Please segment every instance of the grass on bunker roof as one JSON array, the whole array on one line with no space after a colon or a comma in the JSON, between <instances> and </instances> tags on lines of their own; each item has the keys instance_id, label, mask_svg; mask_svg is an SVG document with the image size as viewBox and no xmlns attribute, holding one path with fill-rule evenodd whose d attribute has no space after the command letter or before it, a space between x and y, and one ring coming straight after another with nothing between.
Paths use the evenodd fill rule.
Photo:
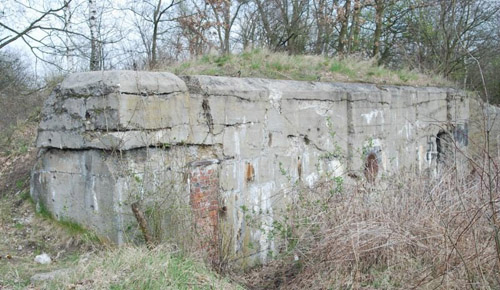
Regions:
<instances>
[{"instance_id":1,"label":"grass on bunker roof","mask_svg":"<svg viewBox=\"0 0 500 290\"><path fill-rule=\"evenodd\" d=\"M227 55L220 55L208 54L192 60L160 66L158 70L166 70L178 75L202 75L263 78L305 81L338 82L355 82L394 85L453 87L453 83L441 77L404 68L392 70L382 66L378 66L375 59L363 58L359 56L337 57L329 57L314 55L290 55L285 53L271 52L265 49L254 49L237 54Z\"/></svg>"}]
</instances>

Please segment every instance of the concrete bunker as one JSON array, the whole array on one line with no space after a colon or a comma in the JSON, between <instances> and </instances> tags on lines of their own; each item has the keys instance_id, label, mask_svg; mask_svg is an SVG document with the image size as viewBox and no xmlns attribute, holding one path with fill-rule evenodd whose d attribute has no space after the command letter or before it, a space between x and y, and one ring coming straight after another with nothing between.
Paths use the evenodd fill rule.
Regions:
<instances>
[{"instance_id":1,"label":"concrete bunker","mask_svg":"<svg viewBox=\"0 0 500 290\"><path fill-rule=\"evenodd\" d=\"M328 178L356 176L375 182L382 176L403 168L416 168L423 171L433 166L427 161L429 136L435 136L436 124L453 121L463 125L469 118L468 98L460 91L443 88L423 88L334 83L307 82L201 76L178 77L172 74L157 72L110 71L73 74L66 78L50 97L44 107L37 140L40 154L32 173L31 195L40 207L44 207L59 219L77 222L118 243L138 240L137 226L130 209L130 203L141 200L147 213L149 208L162 207L166 213L152 217L157 229L168 229L165 239L181 240L191 233L197 233L193 238L215 257L224 249L224 254L245 265L267 261L269 251L277 251L277 246L268 234L280 209L293 199L293 184L311 187ZM248 222L248 213L258 213L261 227L251 227ZM368 139L377 141L369 148L363 148ZM448 102L453 102L455 110L450 111ZM167 227L178 223L176 229ZM441 140L439 150L444 150Z\"/></svg>"}]
</instances>

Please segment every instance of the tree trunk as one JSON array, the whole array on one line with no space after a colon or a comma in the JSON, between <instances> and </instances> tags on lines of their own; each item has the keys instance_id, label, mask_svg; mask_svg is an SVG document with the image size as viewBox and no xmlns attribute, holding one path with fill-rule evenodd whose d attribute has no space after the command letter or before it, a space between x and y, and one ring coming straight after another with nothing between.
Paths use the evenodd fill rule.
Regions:
<instances>
[{"instance_id":1,"label":"tree trunk","mask_svg":"<svg viewBox=\"0 0 500 290\"><path fill-rule=\"evenodd\" d=\"M68 0L65 0L64 3L65 8L63 9L64 15L64 30L66 33L65 47L66 49L65 55L66 61L66 69L69 73L74 71L74 69L73 46L71 38L68 32L73 31L72 22L71 17L72 19L72 16L70 8L70 4Z\"/></svg>"},{"instance_id":2,"label":"tree trunk","mask_svg":"<svg viewBox=\"0 0 500 290\"><path fill-rule=\"evenodd\" d=\"M231 2L233 1L226 1L223 5L223 9L224 9L223 13L224 23L224 40L223 53L226 54L230 54L230 32L232 27L231 14Z\"/></svg>"},{"instance_id":3,"label":"tree trunk","mask_svg":"<svg viewBox=\"0 0 500 290\"><path fill-rule=\"evenodd\" d=\"M149 64L149 68L151 69L155 69L157 65L157 46L158 32L158 28L160 20L160 12L162 1L163 0L159 0L157 5L154 11L153 18L153 33L152 37L151 54L151 58Z\"/></svg>"},{"instance_id":4,"label":"tree trunk","mask_svg":"<svg viewBox=\"0 0 500 290\"><path fill-rule=\"evenodd\" d=\"M267 43L270 48L275 49L277 44L276 33L272 31L268 17L267 12L268 11L265 11L263 2L259 0L255 0L255 2L257 6L265 33L265 38L267 39Z\"/></svg>"},{"instance_id":5,"label":"tree trunk","mask_svg":"<svg viewBox=\"0 0 500 290\"><path fill-rule=\"evenodd\" d=\"M383 0L375 0L375 13L375 30L374 34L373 51L373 57L377 57L380 53L380 44L383 26L383 16L385 7L383 2L385 1Z\"/></svg>"},{"instance_id":6,"label":"tree trunk","mask_svg":"<svg viewBox=\"0 0 500 290\"><path fill-rule=\"evenodd\" d=\"M224 10L223 3L218 3L218 1L209 1L206 3L209 3L214 15L215 19L215 27L219 41L219 47L220 51L222 54L226 54L226 51L224 38L223 34L222 29L226 22L225 21L221 21L219 14L220 10ZM225 10L223 14L223 18L225 15Z\"/></svg>"},{"instance_id":7,"label":"tree trunk","mask_svg":"<svg viewBox=\"0 0 500 290\"><path fill-rule=\"evenodd\" d=\"M350 8L351 4L351 0L346 0L346 1L342 10L341 9L342 13L339 13L339 19L341 22L341 28L339 34L338 44L338 48L337 50L338 54L344 54L347 34L349 22Z\"/></svg>"},{"instance_id":8,"label":"tree trunk","mask_svg":"<svg viewBox=\"0 0 500 290\"><path fill-rule=\"evenodd\" d=\"M96 0L89 0L89 25L91 37L90 41L91 41L90 64L90 71L96 71L100 69L100 46L98 38L97 23L97 5Z\"/></svg>"},{"instance_id":9,"label":"tree trunk","mask_svg":"<svg viewBox=\"0 0 500 290\"><path fill-rule=\"evenodd\" d=\"M354 10L353 14L352 27L350 33L348 48L348 53L356 52L358 50L359 46L360 21L359 18L360 18L360 14L362 7L360 0L355 0L354 3Z\"/></svg>"},{"instance_id":10,"label":"tree trunk","mask_svg":"<svg viewBox=\"0 0 500 290\"><path fill-rule=\"evenodd\" d=\"M144 238L147 246L150 249L154 248L154 241L152 236L150 233L146 218L145 217L143 213L140 209L140 207L139 202L135 202L131 204L131 208L136 219L138 223Z\"/></svg>"},{"instance_id":11,"label":"tree trunk","mask_svg":"<svg viewBox=\"0 0 500 290\"><path fill-rule=\"evenodd\" d=\"M324 46L324 42L325 36L324 38L325 28L325 20L326 16L325 9L325 2L324 0L320 0L317 7L316 8L316 13L317 33L317 37L315 45L315 54L319 55L323 53Z\"/></svg>"}]
</instances>

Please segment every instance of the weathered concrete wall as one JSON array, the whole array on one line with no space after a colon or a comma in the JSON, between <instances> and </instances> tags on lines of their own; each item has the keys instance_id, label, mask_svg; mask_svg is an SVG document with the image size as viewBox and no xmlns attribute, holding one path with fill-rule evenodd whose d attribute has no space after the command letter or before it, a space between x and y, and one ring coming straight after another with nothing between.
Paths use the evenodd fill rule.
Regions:
<instances>
[{"instance_id":1,"label":"weathered concrete wall","mask_svg":"<svg viewBox=\"0 0 500 290\"><path fill-rule=\"evenodd\" d=\"M158 229L178 222L185 231L202 233L215 247L223 247L233 257L244 257L242 264L265 260L268 252L276 247L268 232L278 211L293 199L292 186L297 183L311 187L320 181L335 176L350 178L380 180L399 169L408 168L426 174L435 174L438 169L438 159L443 159L444 135L448 134L456 139L460 148L468 146L469 99L463 92L451 89L384 86L357 84L323 83L199 76L179 77L166 73L119 71L74 74L68 77L51 96L44 109L37 144L42 150L32 175L32 196L59 219L69 219L89 227L119 243L135 239L136 227L129 205L136 200L143 200L145 207L158 206L171 209L167 214L156 218L153 222ZM249 228L245 220L248 211L260 213L261 228ZM180 237L181 233L169 230L170 235Z\"/></svg>"},{"instance_id":2,"label":"weathered concrete wall","mask_svg":"<svg viewBox=\"0 0 500 290\"><path fill-rule=\"evenodd\" d=\"M477 98L469 99L470 115L470 138L468 154L472 160L478 161L483 160L488 156L492 157L492 160L498 164L500 155L500 108L483 102ZM476 165L481 167L485 165L480 163ZM489 146L485 145L489 143ZM487 139L487 134L489 138Z\"/></svg>"}]
</instances>

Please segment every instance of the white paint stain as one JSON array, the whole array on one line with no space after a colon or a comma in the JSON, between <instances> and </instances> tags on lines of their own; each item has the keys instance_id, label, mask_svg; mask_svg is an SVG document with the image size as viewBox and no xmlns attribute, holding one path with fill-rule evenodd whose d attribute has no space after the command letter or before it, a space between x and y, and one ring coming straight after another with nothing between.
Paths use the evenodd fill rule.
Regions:
<instances>
[{"instance_id":1,"label":"white paint stain","mask_svg":"<svg viewBox=\"0 0 500 290\"><path fill-rule=\"evenodd\" d=\"M273 210L271 202L271 198L274 186L274 183L267 183L262 186L261 191L261 201L264 213L265 213L263 218L264 220L264 235L261 236L260 244L262 249L266 249L269 251L275 251L275 245L274 239L271 239L267 236L272 229L274 220L273 217ZM266 255L267 257L267 252Z\"/></svg>"},{"instance_id":2,"label":"white paint stain","mask_svg":"<svg viewBox=\"0 0 500 290\"><path fill-rule=\"evenodd\" d=\"M91 180L91 189L93 197L93 201L94 211L97 212L99 211L98 205L97 194L95 190L95 177L92 177Z\"/></svg>"},{"instance_id":3,"label":"white paint stain","mask_svg":"<svg viewBox=\"0 0 500 290\"><path fill-rule=\"evenodd\" d=\"M282 92L279 90L274 89L270 89L269 98L272 101L276 101L281 100L282 96Z\"/></svg>"},{"instance_id":4,"label":"white paint stain","mask_svg":"<svg viewBox=\"0 0 500 290\"><path fill-rule=\"evenodd\" d=\"M423 168L422 167L422 160L423 162L424 158L422 158L424 151L423 145L419 145L416 149L417 153L417 157L419 170L421 172Z\"/></svg>"},{"instance_id":5,"label":"white paint stain","mask_svg":"<svg viewBox=\"0 0 500 290\"><path fill-rule=\"evenodd\" d=\"M119 245L123 244L123 232L124 228L123 219L123 208L122 210L123 204L123 191L122 184L123 180L118 180L116 188L117 193L117 200L118 201L113 204L113 208L116 214L116 221L118 226L117 235L117 242Z\"/></svg>"},{"instance_id":6,"label":"white paint stain","mask_svg":"<svg viewBox=\"0 0 500 290\"><path fill-rule=\"evenodd\" d=\"M280 102L282 98L282 92L278 90L274 89L270 89L269 94L269 99L271 104L277 111L281 113L281 106Z\"/></svg>"},{"instance_id":7,"label":"white paint stain","mask_svg":"<svg viewBox=\"0 0 500 290\"><path fill-rule=\"evenodd\" d=\"M240 156L240 141L239 130L235 130L233 135L234 147L234 152L236 156Z\"/></svg>"},{"instance_id":8,"label":"white paint stain","mask_svg":"<svg viewBox=\"0 0 500 290\"><path fill-rule=\"evenodd\" d=\"M382 151L381 154L382 167L383 171L387 171L388 166L389 162L387 155L385 151Z\"/></svg>"},{"instance_id":9,"label":"white paint stain","mask_svg":"<svg viewBox=\"0 0 500 290\"><path fill-rule=\"evenodd\" d=\"M234 244L235 248L234 248L236 253L242 250L244 245L243 239L245 238L243 236L247 233L243 233L239 238L238 236L238 232L243 232L245 227L244 215L241 211L237 210L235 212L236 218L234 219L238 222L236 222L236 226L238 227L237 231L235 231L235 239L233 240L237 241Z\"/></svg>"},{"instance_id":10,"label":"white paint stain","mask_svg":"<svg viewBox=\"0 0 500 290\"><path fill-rule=\"evenodd\" d=\"M414 125L411 122L407 121L406 120L406 124L398 131L398 133L401 137L401 135L407 136L406 137L408 141L410 138L413 134Z\"/></svg>"},{"instance_id":11,"label":"white paint stain","mask_svg":"<svg viewBox=\"0 0 500 290\"><path fill-rule=\"evenodd\" d=\"M262 226L252 234L252 240L258 241L260 250L258 255L260 261L267 261L269 251L275 252L275 244L274 239L271 239L269 235L273 228L273 209L271 199L275 187L274 182L269 182L260 185L256 185L249 188L249 194L253 205L252 209L261 218Z\"/></svg>"},{"instance_id":12,"label":"white paint stain","mask_svg":"<svg viewBox=\"0 0 500 290\"><path fill-rule=\"evenodd\" d=\"M367 148L373 148L377 147L382 148L382 143L380 139L379 138L375 138L373 139L372 139L365 141L364 146Z\"/></svg>"},{"instance_id":13,"label":"white paint stain","mask_svg":"<svg viewBox=\"0 0 500 290\"><path fill-rule=\"evenodd\" d=\"M344 169L341 162L338 160L334 160L336 159L332 160L328 163L328 171L334 175L335 176L342 176L344 173Z\"/></svg>"},{"instance_id":14,"label":"white paint stain","mask_svg":"<svg viewBox=\"0 0 500 290\"><path fill-rule=\"evenodd\" d=\"M374 110L370 112L365 114L361 114L361 115L365 120L368 123L366 124L370 124L372 121L372 120L376 118L380 115L381 119L382 117L382 123L383 121L383 111L379 110Z\"/></svg>"},{"instance_id":15,"label":"white paint stain","mask_svg":"<svg viewBox=\"0 0 500 290\"><path fill-rule=\"evenodd\" d=\"M314 171L313 173L309 174L305 179L309 187L313 187L315 183L316 183L319 178L318 173L317 175Z\"/></svg>"},{"instance_id":16,"label":"white paint stain","mask_svg":"<svg viewBox=\"0 0 500 290\"><path fill-rule=\"evenodd\" d=\"M232 164L233 170L233 174L232 176L233 180L236 180L235 190L236 190L240 191L243 185L243 180L242 176L243 176L241 169L240 171L240 166L245 166L242 164L238 163L234 163Z\"/></svg>"}]
</instances>

